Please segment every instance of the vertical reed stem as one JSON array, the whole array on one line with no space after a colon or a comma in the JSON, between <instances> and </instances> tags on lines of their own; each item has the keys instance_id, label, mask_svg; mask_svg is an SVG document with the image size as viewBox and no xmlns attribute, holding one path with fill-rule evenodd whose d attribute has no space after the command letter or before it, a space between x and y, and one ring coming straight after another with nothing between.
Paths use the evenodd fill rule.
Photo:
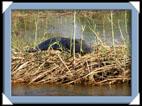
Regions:
<instances>
[{"instance_id":1,"label":"vertical reed stem","mask_svg":"<svg viewBox=\"0 0 142 106\"><path fill-rule=\"evenodd\" d=\"M84 25L82 25L82 29L81 42L80 49L80 53L83 53L82 45L83 35L84 31L86 26Z\"/></svg>"},{"instance_id":2,"label":"vertical reed stem","mask_svg":"<svg viewBox=\"0 0 142 106\"><path fill-rule=\"evenodd\" d=\"M128 35L128 31L127 24L127 12L125 10L125 26L126 34ZM128 36L127 36L127 37L128 37Z\"/></svg>"},{"instance_id":3,"label":"vertical reed stem","mask_svg":"<svg viewBox=\"0 0 142 106\"><path fill-rule=\"evenodd\" d=\"M120 32L121 38L125 46L127 47L126 41L123 35L120 24L120 20L118 20L118 25Z\"/></svg>"},{"instance_id":4,"label":"vertical reed stem","mask_svg":"<svg viewBox=\"0 0 142 106\"><path fill-rule=\"evenodd\" d=\"M126 37L127 42L125 43L127 43L128 51L129 53L130 51L130 41L128 32L127 21L127 11L125 11L125 25Z\"/></svg>"},{"instance_id":5,"label":"vertical reed stem","mask_svg":"<svg viewBox=\"0 0 142 106\"><path fill-rule=\"evenodd\" d=\"M74 27L73 34L73 54L74 60L73 64L75 65L75 37L76 27L76 23L75 25L76 21L76 10L74 10L74 14L73 23L73 29Z\"/></svg>"},{"instance_id":6,"label":"vertical reed stem","mask_svg":"<svg viewBox=\"0 0 142 106\"><path fill-rule=\"evenodd\" d=\"M38 13L37 19L34 13L35 25L35 35L34 48L35 48L37 43L37 39L38 27L39 16L39 10Z\"/></svg>"},{"instance_id":7,"label":"vertical reed stem","mask_svg":"<svg viewBox=\"0 0 142 106\"><path fill-rule=\"evenodd\" d=\"M113 21L113 14L111 10L111 22L112 34L112 44L114 52L115 54L115 45L114 38L114 34Z\"/></svg>"},{"instance_id":8,"label":"vertical reed stem","mask_svg":"<svg viewBox=\"0 0 142 106\"><path fill-rule=\"evenodd\" d=\"M72 53L72 33L71 31L70 40L70 56Z\"/></svg>"},{"instance_id":9,"label":"vertical reed stem","mask_svg":"<svg viewBox=\"0 0 142 106\"><path fill-rule=\"evenodd\" d=\"M104 16L103 21L103 31L104 43L106 42L105 31L105 20L104 22L105 18L105 14Z\"/></svg>"},{"instance_id":10,"label":"vertical reed stem","mask_svg":"<svg viewBox=\"0 0 142 106\"><path fill-rule=\"evenodd\" d=\"M26 21L24 16L24 28L26 33L24 37L27 38L27 34L28 36L27 31L27 26ZM23 11L23 16L25 13L23 9Z\"/></svg>"}]
</instances>

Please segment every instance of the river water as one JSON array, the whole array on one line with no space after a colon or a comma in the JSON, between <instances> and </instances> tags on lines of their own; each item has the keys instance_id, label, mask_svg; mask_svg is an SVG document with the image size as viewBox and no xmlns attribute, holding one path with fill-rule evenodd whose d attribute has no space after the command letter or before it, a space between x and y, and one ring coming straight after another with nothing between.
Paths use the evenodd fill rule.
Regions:
<instances>
[{"instance_id":1,"label":"river water","mask_svg":"<svg viewBox=\"0 0 142 106\"><path fill-rule=\"evenodd\" d=\"M20 84L12 84L12 96L131 96L131 89L130 85L123 84L113 85L107 85L95 86L91 86L75 85L64 85L50 84L36 85Z\"/></svg>"},{"instance_id":2,"label":"river water","mask_svg":"<svg viewBox=\"0 0 142 106\"><path fill-rule=\"evenodd\" d=\"M12 84L12 96L130 96L131 94L131 85L127 85L123 84L115 85L92 86L72 85L61 85L51 84L37 85L17 84ZM12 36L21 36L21 38L24 38L25 42L32 43L35 39L35 35L37 32L37 42L41 42L46 39L52 37L56 36L69 37L73 34L73 18L72 16L48 15L50 16L35 18L28 17L22 18L17 17L12 18ZM102 13L95 15L90 18L89 17L87 21L85 17L77 17L76 22L76 38L80 39L82 34L82 26L86 26L83 34L83 38L89 46L92 42L93 44L96 38L95 35L90 29L90 27L95 28L96 28L97 33L98 32L101 39L104 40L112 42L112 32L110 20L110 14L100 14ZM119 35L123 34L127 41L128 38L127 36L129 33L129 38L131 38L131 12L127 10L127 26L126 23L125 17L126 17L125 11L121 11L123 12L117 12L113 14L114 36L115 40L122 42L121 36ZM118 20L120 23L121 31L118 26ZM36 29L36 25L38 26Z\"/></svg>"}]
</instances>

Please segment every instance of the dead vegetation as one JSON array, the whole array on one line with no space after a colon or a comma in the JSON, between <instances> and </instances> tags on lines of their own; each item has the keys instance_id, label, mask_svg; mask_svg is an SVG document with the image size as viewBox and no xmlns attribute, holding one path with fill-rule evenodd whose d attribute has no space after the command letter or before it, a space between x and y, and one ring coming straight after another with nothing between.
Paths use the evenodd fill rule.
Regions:
<instances>
[{"instance_id":1,"label":"dead vegetation","mask_svg":"<svg viewBox=\"0 0 142 106\"><path fill-rule=\"evenodd\" d=\"M22 82L30 84L38 84L53 83L74 84L95 85L109 84L126 83L130 83L131 79L131 72L130 70L131 66L131 62L130 57L126 52L126 48L123 46L115 47L116 53L114 53L114 51L112 47L107 47L103 48L98 46L93 53L82 56L80 54L76 54L76 61L74 66L73 63L73 57L68 54L58 51L53 50L45 51L40 51L36 53L16 52L12 49L12 54L11 59L12 57L11 63L12 65L11 70L12 82Z\"/></svg>"}]
</instances>

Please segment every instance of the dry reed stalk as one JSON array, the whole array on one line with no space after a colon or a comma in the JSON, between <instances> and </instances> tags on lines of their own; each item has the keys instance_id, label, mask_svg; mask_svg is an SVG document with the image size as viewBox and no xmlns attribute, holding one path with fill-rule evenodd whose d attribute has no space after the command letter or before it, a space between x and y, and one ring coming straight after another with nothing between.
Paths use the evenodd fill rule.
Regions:
<instances>
[{"instance_id":1,"label":"dry reed stalk","mask_svg":"<svg viewBox=\"0 0 142 106\"><path fill-rule=\"evenodd\" d=\"M88 70L88 72L91 72L87 61L86 62Z\"/></svg>"},{"instance_id":2,"label":"dry reed stalk","mask_svg":"<svg viewBox=\"0 0 142 106\"><path fill-rule=\"evenodd\" d=\"M58 53L57 54L57 55L62 63L66 68L69 72L70 70L69 69L62 59Z\"/></svg>"},{"instance_id":3,"label":"dry reed stalk","mask_svg":"<svg viewBox=\"0 0 142 106\"><path fill-rule=\"evenodd\" d=\"M100 69L101 71L104 67L100 67L102 68L98 68L84 76L80 78L74 80L66 84L71 84L79 80L87 77L92 74L98 73L99 70L101 73ZM110 66L110 70L112 68L111 64ZM104 68L108 68L108 66L107 66Z\"/></svg>"},{"instance_id":4,"label":"dry reed stalk","mask_svg":"<svg viewBox=\"0 0 142 106\"><path fill-rule=\"evenodd\" d=\"M12 71L12 76L14 74L19 70L25 67L26 67L27 64L33 61L28 61L24 63L17 68L19 69L16 69L13 73Z\"/></svg>"},{"instance_id":5,"label":"dry reed stalk","mask_svg":"<svg viewBox=\"0 0 142 106\"><path fill-rule=\"evenodd\" d=\"M30 54L25 53L17 52L16 53L12 52L12 55L14 58L12 58L12 82L25 82L30 84L35 83L43 84L44 83L54 83L75 84L91 84L95 85L108 84L114 84L118 82L126 82L132 80L130 79L131 75L130 68L131 63L130 56L127 55L125 51L125 47L116 47L116 55L113 54L113 48L111 47L107 47L106 49L105 56L101 50L102 45L95 50L95 53L89 54L85 54L87 55L77 57L77 54L76 57L76 63L73 68L73 66L72 61L73 63L73 57L69 57L68 55L61 52L60 51L56 52L55 50L51 50L47 52L41 52ZM16 57L22 57L22 55L24 59L14 59Z\"/></svg>"},{"instance_id":6,"label":"dry reed stalk","mask_svg":"<svg viewBox=\"0 0 142 106\"><path fill-rule=\"evenodd\" d=\"M20 59L20 60L25 58L21 57L14 57L13 55L12 60L15 60Z\"/></svg>"},{"instance_id":7,"label":"dry reed stalk","mask_svg":"<svg viewBox=\"0 0 142 106\"><path fill-rule=\"evenodd\" d=\"M28 83L30 84L36 80L43 77L49 72L51 72L51 71L56 69L57 68L59 67L57 66L56 66L52 68L39 75L30 82Z\"/></svg>"}]
</instances>

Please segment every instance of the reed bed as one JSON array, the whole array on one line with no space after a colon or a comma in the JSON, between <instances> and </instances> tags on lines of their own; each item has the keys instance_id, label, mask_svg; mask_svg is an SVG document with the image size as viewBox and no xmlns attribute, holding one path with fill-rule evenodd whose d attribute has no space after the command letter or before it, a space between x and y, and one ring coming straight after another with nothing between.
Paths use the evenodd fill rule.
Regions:
<instances>
[{"instance_id":1,"label":"reed bed","mask_svg":"<svg viewBox=\"0 0 142 106\"><path fill-rule=\"evenodd\" d=\"M69 53L64 53L60 51L55 50L41 51L34 53L19 52L12 50L11 63L12 61L11 72L11 76L12 82L21 82L31 84L39 84L52 83L73 84L94 85L112 84L125 83L130 83L131 81L131 62L130 57L127 53L126 46L120 45L116 47L115 48L115 54L114 51L114 47L107 46L103 47L99 44L95 49L93 53L88 54L84 55L83 56L78 53L75 54L75 64L73 64L74 58L73 56L69 55ZM104 50L105 48L105 53L104 54Z\"/></svg>"}]
</instances>

